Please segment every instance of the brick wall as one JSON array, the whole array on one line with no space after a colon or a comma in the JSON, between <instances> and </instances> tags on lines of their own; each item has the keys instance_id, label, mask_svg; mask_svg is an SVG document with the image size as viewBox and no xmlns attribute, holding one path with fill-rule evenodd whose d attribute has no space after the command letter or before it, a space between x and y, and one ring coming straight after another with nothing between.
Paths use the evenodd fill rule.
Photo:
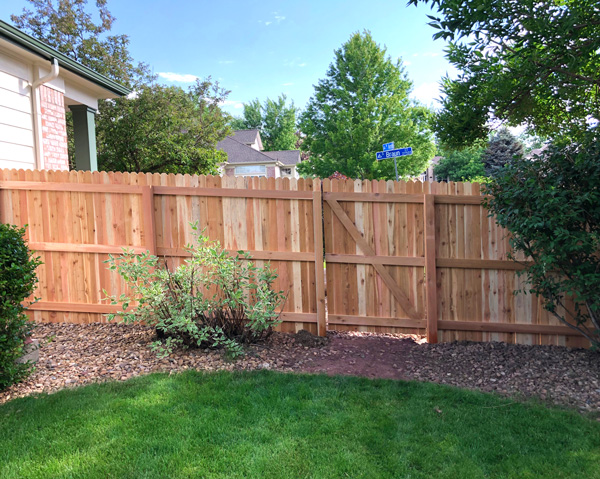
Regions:
<instances>
[{"instance_id":1,"label":"brick wall","mask_svg":"<svg viewBox=\"0 0 600 479\"><path fill-rule=\"evenodd\" d=\"M43 157L44 169L49 170L68 170L69 168L67 136L65 114L64 97L63 93L41 84L39 89L40 99L42 130Z\"/></svg>"}]
</instances>

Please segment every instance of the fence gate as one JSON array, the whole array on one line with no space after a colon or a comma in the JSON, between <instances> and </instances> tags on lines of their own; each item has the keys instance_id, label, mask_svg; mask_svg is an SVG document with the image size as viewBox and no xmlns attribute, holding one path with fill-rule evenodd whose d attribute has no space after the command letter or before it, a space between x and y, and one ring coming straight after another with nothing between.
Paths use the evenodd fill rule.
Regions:
<instances>
[{"instance_id":1,"label":"fence gate","mask_svg":"<svg viewBox=\"0 0 600 479\"><path fill-rule=\"evenodd\" d=\"M328 329L407 333L424 333L426 326L427 295L425 271L425 221L424 196L421 183L323 181L323 207L327 293Z\"/></svg>"}]
</instances>

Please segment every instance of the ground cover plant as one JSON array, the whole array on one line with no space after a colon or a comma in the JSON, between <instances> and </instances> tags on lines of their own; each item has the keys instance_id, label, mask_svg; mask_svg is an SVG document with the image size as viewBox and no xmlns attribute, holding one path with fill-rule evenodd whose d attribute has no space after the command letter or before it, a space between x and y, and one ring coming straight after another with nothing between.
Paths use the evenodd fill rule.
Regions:
<instances>
[{"instance_id":1,"label":"ground cover plant","mask_svg":"<svg viewBox=\"0 0 600 479\"><path fill-rule=\"evenodd\" d=\"M496 396L431 384L346 377L312 376L268 372L203 374L191 371L177 375L155 374L120 383L105 383L43 396L18 399L0 406L0 476L6 479L62 477L81 478L173 478L194 477L217 478L322 478L359 477L466 478L497 477L532 478L600 477L600 423L574 413L500 399Z\"/></svg>"},{"instance_id":2,"label":"ground cover plant","mask_svg":"<svg viewBox=\"0 0 600 479\"><path fill-rule=\"evenodd\" d=\"M128 250L118 257L109 256L108 263L111 270L117 271L130 287L131 295L109 296L113 305L121 303L123 310L108 316L109 320L117 318L126 323L143 322L156 328L159 339L153 343L153 348L162 356L169 355L176 346L223 347L234 357L243 354L243 344L255 342L269 335L274 327L280 323L280 310L285 300L284 291L275 291L272 286L278 275L268 264L263 267L255 266L249 254L241 251L233 255L222 249L220 244L198 233L196 225L191 225L196 233L196 244L186 246L191 257L171 271L169 261L147 253L139 255ZM128 309L135 300L136 305Z\"/></svg>"},{"instance_id":3,"label":"ground cover plant","mask_svg":"<svg viewBox=\"0 0 600 479\"><path fill-rule=\"evenodd\" d=\"M40 263L39 258L35 257L29 249L24 239L25 229L5 224L0 224L0 391L27 376L31 368L31 364L15 362L24 354L24 347L33 327L33 323L26 316L23 301L32 294L37 281L35 270Z\"/></svg>"}]
</instances>

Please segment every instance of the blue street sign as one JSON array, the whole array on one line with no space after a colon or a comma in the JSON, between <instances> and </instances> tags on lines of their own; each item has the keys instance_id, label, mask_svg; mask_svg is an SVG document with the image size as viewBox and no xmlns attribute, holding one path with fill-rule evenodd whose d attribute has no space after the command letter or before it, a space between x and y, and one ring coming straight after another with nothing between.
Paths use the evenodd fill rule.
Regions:
<instances>
[{"instance_id":1,"label":"blue street sign","mask_svg":"<svg viewBox=\"0 0 600 479\"><path fill-rule=\"evenodd\" d=\"M380 160L399 157L404 156L412 155L412 146L407 148L395 149L387 151L377 152L376 155L376 160Z\"/></svg>"},{"instance_id":2,"label":"blue street sign","mask_svg":"<svg viewBox=\"0 0 600 479\"><path fill-rule=\"evenodd\" d=\"M389 151L394 149L394 142L391 142L383 144L383 151Z\"/></svg>"}]
</instances>

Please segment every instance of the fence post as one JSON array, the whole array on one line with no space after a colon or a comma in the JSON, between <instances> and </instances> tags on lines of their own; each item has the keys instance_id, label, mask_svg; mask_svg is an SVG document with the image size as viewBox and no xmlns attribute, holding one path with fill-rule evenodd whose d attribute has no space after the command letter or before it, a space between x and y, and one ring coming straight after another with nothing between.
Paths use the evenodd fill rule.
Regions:
<instances>
[{"instance_id":1,"label":"fence post","mask_svg":"<svg viewBox=\"0 0 600 479\"><path fill-rule=\"evenodd\" d=\"M153 186L144 186L142 193L142 206L144 221L144 227L145 245L150 253L150 254L155 255L157 254L156 243L155 218L154 211L154 191Z\"/></svg>"},{"instance_id":2,"label":"fence post","mask_svg":"<svg viewBox=\"0 0 600 479\"><path fill-rule=\"evenodd\" d=\"M315 281L317 308L317 324L319 336L326 336L327 327L326 325L325 288L324 277L325 275L323 249L323 222L322 185L321 180L315 179L313 182L313 212L314 234L315 262Z\"/></svg>"},{"instance_id":3,"label":"fence post","mask_svg":"<svg viewBox=\"0 0 600 479\"><path fill-rule=\"evenodd\" d=\"M435 195L426 193L424 197L425 238L425 266L427 309L427 341L430 343L438 343L438 321L437 298L436 248L436 238L435 199Z\"/></svg>"}]
</instances>

